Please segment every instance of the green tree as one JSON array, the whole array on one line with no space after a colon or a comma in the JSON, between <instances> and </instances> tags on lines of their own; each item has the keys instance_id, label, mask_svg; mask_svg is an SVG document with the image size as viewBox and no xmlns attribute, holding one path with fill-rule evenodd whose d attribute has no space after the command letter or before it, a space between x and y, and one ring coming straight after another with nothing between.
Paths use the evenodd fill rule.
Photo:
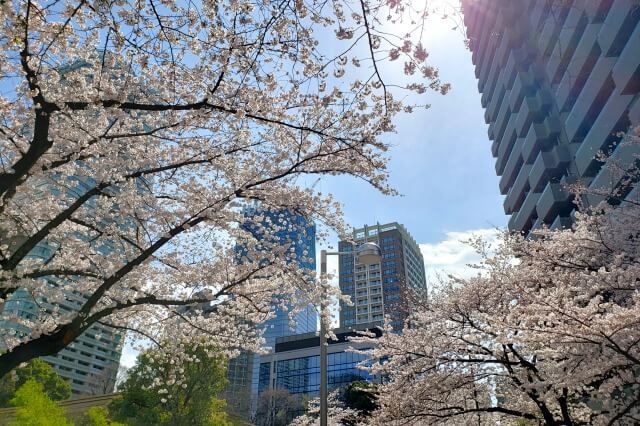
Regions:
<instances>
[{"instance_id":1,"label":"green tree","mask_svg":"<svg viewBox=\"0 0 640 426\"><path fill-rule=\"evenodd\" d=\"M110 411L114 419L133 426L142 425L226 426L231 424L225 411L226 402L215 397L225 386L227 382L225 375L225 358L220 355L209 356L203 349L191 350L191 360L180 365L179 367L166 360L162 360L152 351L140 355L137 364L129 370L127 379L120 388L121 397L110 404ZM156 378L160 380L161 386L154 385Z\"/></svg>"},{"instance_id":2,"label":"green tree","mask_svg":"<svg viewBox=\"0 0 640 426\"><path fill-rule=\"evenodd\" d=\"M66 419L64 410L60 407L44 392L44 384L31 377L15 392L15 396L11 399L10 403L16 407L16 421L10 424L13 426L73 426L73 423Z\"/></svg>"},{"instance_id":3,"label":"green tree","mask_svg":"<svg viewBox=\"0 0 640 426\"><path fill-rule=\"evenodd\" d=\"M46 394L50 399L56 401L68 399L71 395L71 388L70 384L57 374L51 365L40 359L33 359L24 366L17 368L0 379L0 407L7 407L14 395L17 389L24 385L28 380L33 379L42 384Z\"/></svg>"},{"instance_id":4,"label":"green tree","mask_svg":"<svg viewBox=\"0 0 640 426\"><path fill-rule=\"evenodd\" d=\"M339 398L346 408L354 410L355 415L344 418L342 422L345 426L354 426L358 424L362 424L379 406L377 399L378 395L377 386L372 383L364 381L357 381L351 383L342 389Z\"/></svg>"},{"instance_id":5,"label":"green tree","mask_svg":"<svg viewBox=\"0 0 640 426\"><path fill-rule=\"evenodd\" d=\"M110 420L109 411L104 407L92 407L88 409L80 423L81 426L124 426L126 424L115 421Z\"/></svg>"},{"instance_id":6,"label":"green tree","mask_svg":"<svg viewBox=\"0 0 640 426\"><path fill-rule=\"evenodd\" d=\"M342 398L346 407L359 411L361 415L366 416L378 408L377 395L377 389L375 384L363 381L357 381L349 384L343 391Z\"/></svg>"}]
</instances>

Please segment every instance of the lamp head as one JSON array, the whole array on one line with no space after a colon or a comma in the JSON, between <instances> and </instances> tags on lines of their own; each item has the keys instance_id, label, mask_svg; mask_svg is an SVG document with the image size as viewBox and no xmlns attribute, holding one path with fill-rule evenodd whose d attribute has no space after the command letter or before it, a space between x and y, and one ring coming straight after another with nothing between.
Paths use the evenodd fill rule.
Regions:
<instances>
[{"instance_id":1,"label":"lamp head","mask_svg":"<svg viewBox=\"0 0 640 426\"><path fill-rule=\"evenodd\" d=\"M381 251L380 247L376 244L371 242L366 242L355 249L357 262L367 266L375 264L380 262L381 258Z\"/></svg>"}]
</instances>

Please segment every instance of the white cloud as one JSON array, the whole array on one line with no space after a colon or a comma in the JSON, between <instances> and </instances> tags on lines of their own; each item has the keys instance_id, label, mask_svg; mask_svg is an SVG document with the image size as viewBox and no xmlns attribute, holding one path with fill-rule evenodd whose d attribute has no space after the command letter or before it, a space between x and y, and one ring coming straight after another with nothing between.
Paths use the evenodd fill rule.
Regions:
<instances>
[{"instance_id":1,"label":"white cloud","mask_svg":"<svg viewBox=\"0 0 640 426\"><path fill-rule=\"evenodd\" d=\"M489 243L495 243L501 231L493 228L487 229L480 229L458 232L446 232L445 239L436 243L429 243L419 244L424 259L428 284L432 286L438 283L438 277L445 277L449 274L461 277L468 277L477 274L477 270L469 267L468 264L476 264L482 259L476 252L474 248L467 243L470 239L480 236Z\"/></svg>"},{"instance_id":2,"label":"white cloud","mask_svg":"<svg viewBox=\"0 0 640 426\"><path fill-rule=\"evenodd\" d=\"M139 353L139 351L132 346L130 341L127 339L121 355L120 364L125 367L130 368L134 366Z\"/></svg>"}]
</instances>

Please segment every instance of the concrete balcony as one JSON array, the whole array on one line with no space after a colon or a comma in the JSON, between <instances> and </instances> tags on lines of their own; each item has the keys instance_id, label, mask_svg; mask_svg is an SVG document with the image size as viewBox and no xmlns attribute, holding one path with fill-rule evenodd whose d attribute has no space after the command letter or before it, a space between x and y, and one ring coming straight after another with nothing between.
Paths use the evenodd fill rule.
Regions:
<instances>
[{"instance_id":1,"label":"concrete balcony","mask_svg":"<svg viewBox=\"0 0 640 426\"><path fill-rule=\"evenodd\" d=\"M529 174L529 182L531 190L535 192L539 192L543 190L549 180L556 178L560 178L564 173L570 161L570 157L566 148L562 146L556 146L550 152L540 152L537 157Z\"/></svg>"},{"instance_id":2,"label":"concrete balcony","mask_svg":"<svg viewBox=\"0 0 640 426\"><path fill-rule=\"evenodd\" d=\"M526 96L523 100L518 115L517 113L516 130L519 137L526 137L526 135L529 130L531 123L542 121L544 113L543 105L539 96Z\"/></svg>"},{"instance_id":3,"label":"concrete balcony","mask_svg":"<svg viewBox=\"0 0 640 426\"><path fill-rule=\"evenodd\" d=\"M537 216L546 223L552 223L557 216L567 216L573 207L572 201L572 195L565 191L560 183L553 183L549 182L546 186L539 199L536 207L537 211Z\"/></svg>"},{"instance_id":4,"label":"concrete balcony","mask_svg":"<svg viewBox=\"0 0 640 426\"><path fill-rule=\"evenodd\" d=\"M612 1L601 1L597 2L585 2L585 12L589 18L593 21L597 18L598 13L600 13L601 17L600 19L606 19L606 16L610 8Z\"/></svg>"},{"instance_id":5,"label":"concrete balcony","mask_svg":"<svg viewBox=\"0 0 640 426\"><path fill-rule=\"evenodd\" d=\"M490 91L487 85L491 83L490 74L498 67L495 63L495 53L496 45L500 40L497 35L491 34L488 41L484 47L491 52L488 54L483 54L485 58L480 68L479 79L479 88L482 92L486 91Z\"/></svg>"},{"instance_id":6,"label":"concrete balcony","mask_svg":"<svg viewBox=\"0 0 640 426\"><path fill-rule=\"evenodd\" d=\"M517 139L517 135L514 128L513 129L515 120L513 115L512 115L508 125L498 149L498 158L497 158L495 167L497 175L502 175L506 164Z\"/></svg>"},{"instance_id":7,"label":"concrete balcony","mask_svg":"<svg viewBox=\"0 0 640 426\"><path fill-rule=\"evenodd\" d=\"M551 48L551 44L555 42L557 32L560 29L557 29L558 22L555 17L551 18L547 17L545 24L541 31L537 32L540 36L537 40L537 46L540 52L546 52Z\"/></svg>"},{"instance_id":8,"label":"concrete balcony","mask_svg":"<svg viewBox=\"0 0 640 426\"><path fill-rule=\"evenodd\" d=\"M508 92L504 86L498 86L496 93L492 96L490 101L485 111L485 122L492 122L496 120L501 107L505 99L508 99L507 94Z\"/></svg>"},{"instance_id":9,"label":"concrete balcony","mask_svg":"<svg viewBox=\"0 0 640 426\"><path fill-rule=\"evenodd\" d=\"M616 44L621 32L625 31L624 24L626 20L633 16L633 9L637 7L637 3L629 0L614 0L614 1L605 19L598 37L598 42L604 54L607 56L613 55L617 47Z\"/></svg>"},{"instance_id":10,"label":"concrete balcony","mask_svg":"<svg viewBox=\"0 0 640 426\"><path fill-rule=\"evenodd\" d=\"M523 144L522 151L523 161L528 164L532 164L535 160L540 152L552 146L557 139L560 133L560 124L556 118L548 117L541 123L534 123L530 127Z\"/></svg>"},{"instance_id":11,"label":"concrete balcony","mask_svg":"<svg viewBox=\"0 0 640 426\"><path fill-rule=\"evenodd\" d=\"M625 200L626 200L633 203L640 204L640 185L636 185L632 190L625 198Z\"/></svg>"},{"instance_id":12,"label":"concrete balcony","mask_svg":"<svg viewBox=\"0 0 640 426\"><path fill-rule=\"evenodd\" d=\"M531 96L534 92L535 82L532 75L527 72L521 71L515 76L509 100L512 111L519 112L523 99L527 96Z\"/></svg>"},{"instance_id":13,"label":"concrete balcony","mask_svg":"<svg viewBox=\"0 0 640 426\"><path fill-rule=\"evenodd\" d=\"M525 192L528 190L529 180L529 173L532 165L524 164L521 168L515 181L505 199L504 204L505 213L510 214L515 211L519 210L525 196Z\"/></svg>"},{"instance_id":14,"label":"concrete balcony","mask_svg":"<svg viewBox=\"0 0 640 426\"><path fill-rule=\"evenodd\" d=\"M546 71L550 80L555 81L554 78L558 73L562 73L562 65L570 61L579 38L584 30L587 20L581 7L571 7L568 15L560 32L552 54L547 64Z\"/></svg>"},{"instance_id":15,"label":"concrete balcony","mask_svg":"<svg viewBox=\"0 0 640 426\"><path fill-rule=\"evenodd\" d=\"M495 66L492 66L490 74L488 77L487 84L485 90L491 93L495 93L498 87L499 88L503 81L502 78L502 74L504 66L501 61L497 57L494 57L494 62Z\"/></svg>"},{"instance_id":16,"label":"concrete balcony","mask_svg":"<svg viewBox=\"0 0 640 426\"><path fill-rule=\"evenodd\" d=\"M515 230L519 230L524 232L528 232L531 228L536 218L537 213L536 209L536 205L541 194L539 193L529 192L526 198L517 214L513 224Z\"/></svg>"},{"instance_id":17,"label":"concrete balcony","mask_svg":"<svg viewBox=\"0 0 640 426\"><path fill-rule=\"evenodd\" d=\"M582 76L581 71L587 62L595 60L593 53L597 37L601 27L601 24L591 24L587 26L583 35L580 39L572 59L569 63L566 71L563 75L556 92L556 100L558 107L562 112L568 108L569 97L576 82Z\"/></svg>"},{"instance_id":18,"label":"concrete balcony","mask_svg":"<svg viewBox=\"0 0 640 426\"><path fill-rule=\"evenodd\" d=\"M496 140L501 141L504 135L507 128L507 124L509 124L509 121L515 120L516 117L511 113L511 108L509 108L509 102L503 102L503 105L508 105L504 109L504 113L502 116L498 116L498 119L496 121L496 126L494 130L495 132ZM498 155L500 155L499 150L498 151Z\"/></svg>"},{"instance_id":19,"label":"concrete balcony","mask_svg":"<svg viewBox=\"0 0 640 426\"><path fill-rule=\"evenodd\" d=\"M611 193L619 188L622 178L626 175L625 171L630 169L633 165L640 157L640 145L636 144L621 142L609 159L609 165L602 167L594 179L590 182L589 187L604 193ZM595 196L590 195L588 199L589 205L596 205L606 198L603 196Z\"/></svg>"},{"instance_id":20,"label":"concrete balcony","mask_svg":"<svg viewBox=\"0 0 640 426\"><path fill-rule=\"evenodd\" d=\"M544 225L544 221L542 219L538 218L537 218L533 224L530 231L533 231L541 229ZM531 235L528 237L531 238Z\"/></svg>"},{"instance_id":21,"label":"concrete balcony","mask_svg":"<svg viewBox=\"0 0 640 426\"><path fill-rule=\"evenodd\" d=\"M554 230L563 229L570 229L574 221L570 218L572 217L561 216L557 216L550 226L550 229Z\"/></svg>"},{"instance_id":22,"label":"concrete balcony","mask_svg":"<svg viewBox=\"0 0 640 426\"><path fill-rule=\"evenodd\" d=\"M628 41L618 60L613 68L612 76L617 88L624 94L631 94L640 92L640 83L639 78L636 73L640 65L640 24L635 29Z\"/></svg>"},{"instance_id":23,"label":"concrete balcony","mask_svg":"<svg viewBox=\"0 0 640 426\"><path fill-rule=\"evenodd\" d=\"M506 195L516 178L519 170L523 163L521 153L521 149L523 142L523 140L519 138L515 142L514 148L512 150L499 183L499 186L501 194Z\"/></svg>"},{"instance_id":24,"label":"concrete balcony","mask_svg":"<svg viewBox=\"0 0 640 426\"><path fill-rule=\"evenodd\" d=\"M609 98L605 105L582 142L575 156L576 167L580 176L592 176L599 166L594 157L608 143L615 137L614 133L618 121L630 104L633 99L634 95L619 95L614 92Z\"/></svg>"},{"instance_id":25,"label":"concrete balcony","mask_svg":"<svg viewBox=\"0 0 640 426\"><path fill-rule=\"evenodd\" d=\"M585 84L588 90L582 90L575 103L571 111L568 115L565 121L565 126L567 137L569 142L574 142L574 140L587 113L596 100L596 98L612 69L615 59L604 57L600 57L594 67Z\"/></svg>"},{"instance_id":26,"label":"concrete balcony","mask_svg":"<svg viewBox=\"0 0 640 426\"><path fill-rule=\"evenodd\" d=\"M536 29L540 25L542 20L547 14L546 10L550 7L550 3L544 2L534 2L533 7L530 13L529 17L529 21L532 29Z\"/></svg>"},{"instance_id":27,"label":"concrete balcony","mask_svg":"<svg viewBox=\"0 0 640 426\"><path fill-rule=\"evenodd\" d=\"M504 84L507 89L511 90L515 79L518 73L521 72L521 65L517 64L516 51L512 50L508 53L504 69Z\"/></svg>"}]
</instances>

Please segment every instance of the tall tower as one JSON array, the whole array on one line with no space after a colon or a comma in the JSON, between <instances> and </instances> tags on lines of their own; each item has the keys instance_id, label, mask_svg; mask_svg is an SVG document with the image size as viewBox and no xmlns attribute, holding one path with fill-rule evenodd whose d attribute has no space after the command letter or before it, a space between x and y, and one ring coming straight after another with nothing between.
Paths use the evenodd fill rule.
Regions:
<instances>
[{"instance_id":1,"label":"tall tower","mask_svg":"<svg viewBox=\"0 0 640 426\"><path fill-rule=\"evenodd\" d=\"M259 241L263 241L266 247L277 245L288 246L292 255L290 260L297 262L300 267L308 270L310 274L315 275L315 225L304 217L289 211L265 209L258 206L246 209L244 214L247 219L241 228L249 232ZM227 370L228 385L224 392L229 408L236 414L248 419L256 409L258 394L260 355L243 351L238 357L230 360ZM318 316L314 307L309 305L291 319L289 309L283 309L287 301L274 301L275 316L262 324L266 346L274 350L277 338L302 333L317 331ZM237 248L239 256L243 255L244 247L240 244Z\"/></svg>"},{"instance_id":2,"label":"tall tower","mask_svg":"<svg viewBox=\"0 0 640 426\"><path fill-rule=\"evenodd\" d=\"M625 166L634 162L633 147L617 145L619 132L628 131L630 124L640 124L640 53L640 8L636 0L463 0L464 18L486 121L493 155L496 159L496 172L500 177L500 192L505 195L504 210L511 215L508 228L526 233L544 225L559 229L571 224L574 207L571 197L565 190L567 184L580 183L596 188L619 189L623 197L638 197L638 191L631 186L619 188L620 178L610 174L594 156L603 150ZM594 204L602 200L593 196L585 201Z\"/></svg>"},{"instance_id":3,"label":"tall tower","mask_svg":"<svg viewBox=\"0 0 640 426\"><path fill-rule=\"evenodd\" d=\"M368 266L359 264L353 255L341 255L339 266L339 283L342 293L350 296L354 306L349 306L341 302L340 311L340 327L351 327L360 324L383 320L385 316L389 316L394 330L400 330L408 313L408 298L411 292L426 293L427 289L423 257L418 245L402 225L395 222L386 224L378 224L353 230L352 240L343 240L339 242L339 252L351 252L357 246L366 242L374 242L381 247L381 263Z\"/></svg>"}]
</instances>

